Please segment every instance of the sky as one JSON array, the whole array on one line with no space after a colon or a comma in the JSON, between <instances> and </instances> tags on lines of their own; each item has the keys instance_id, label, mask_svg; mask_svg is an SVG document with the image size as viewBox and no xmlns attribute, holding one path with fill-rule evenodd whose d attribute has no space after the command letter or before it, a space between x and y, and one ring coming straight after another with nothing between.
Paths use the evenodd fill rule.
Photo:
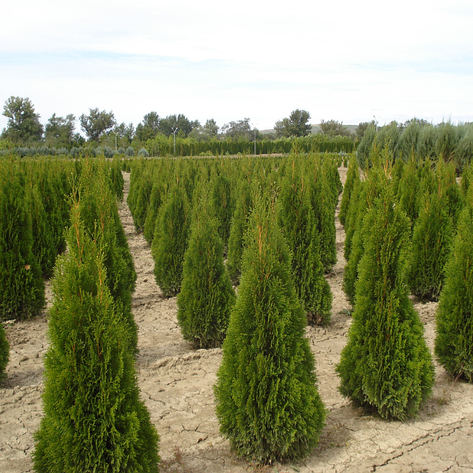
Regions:
<instances>
[{"instance_id":1,"label":"sky","mask_svg":"<svg viewBox=\"0 0 473 473\"><path fill-rule=\"evenodd\" d=\"M229 122L249 118L252 125L260 130L269 129L296 109L309 111L312 124L334 119L347 125L374 120L381 125L395 121L402 122L414 117L426 119L434 124L449 120L454 124L473 121L473 2L469 0L402 0L386 2L368 0L327 2L302 0L295 2L248 0L229 2L209 0L137 0L125 2L121 0L18 0L10 3L0 31L0 102L3 106L10 96L29 97L44 125L54 113L59 116L88 114L92 108L113 112L118 123L138 125L147 113L154 111L161 117L181 113L191 120L214 119L220 127ZM7 118L0 115L0 130L6 126ZM75 131L81 131L78 119Z\"/></svg>"}]
</instances>

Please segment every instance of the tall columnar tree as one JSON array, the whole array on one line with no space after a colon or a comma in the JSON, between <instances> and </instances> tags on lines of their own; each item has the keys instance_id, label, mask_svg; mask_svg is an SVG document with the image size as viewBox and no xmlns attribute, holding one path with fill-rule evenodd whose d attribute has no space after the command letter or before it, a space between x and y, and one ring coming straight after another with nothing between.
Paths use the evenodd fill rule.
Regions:
<instances>
[{"instance_id":1,"label":"tall columnar tree","mask_svg":"<svg viewBox=\"0 0 473 473\"><path fill-rule=\"evenodd\" d=\"M439 361L453 377L462 377L468 381L473 383L473 193L470 189L468 201L460 216L457 233L454 239L452 249L445 270L446 276L444 285L440 295L439 307L436 316L436 329L435 352Z\"/></svg>"},{"instance_id":2,"label":"tall columnar tree","mask_svg":"<svg viewBox=\"0 0 473 473\"><path fill-rule=\"evenodd\" d=\"M54 235L50 226L48 219L37 184L31 182L26 184L25 193L25 197L27 200L32 223L33 247L33 251L41 268L43 277L50 278L53 274L53 270L57 254L57 248L54 239Z\"/></svg>"},{"instance_id":3,"label":"tall columnar tree","mask_svg":"<svg viewBox=\"0 0 473 473\"><path fill-rule=\"evenodd\" d=\"M165 202L161 207L156 221L155 232L151 249L155 265L154 272L156 281L165 297L177 296L181 288L184 257L187 247L188 231L191 218L189 204L186 194L182 186L178 185L170 191Z\"/></svg>"},{"instance_id":4,"label":"tall columnar tree","mask_svg":"<svg viewBox=\"0 0 473 473\"><path fill-rule=\"evenodd\" d=\"M295 289L306 315L310 325L320 324L324 325L329 324L332 304L332 296L329 284L324 277L324 270L320 255L320 235L316 226L315 218L310 199L310 191L308 179L304 179L304 175L298 165L293 161L293 169L287 173L282 183L279 198L279 206L278 221L291 253L292 271Z\"/></svg>"},{"instance_id":5,"label":"tall columnar tree","mask_svg":"<svg viewBox=\"0 0 473 473\"><path fill-rule=\"evenodd\" d=\"M448 213L444 190L440 187L431 193L423 192L418 218L414 226L412 240L412 251L409 272L409 285L412 293L424 300L437 300L441 291L444 279L444 272L452 237L452 220Z\"/></svg>"},{"instance_id":6,"label":"tall columnar tree","mask_svg":"<svg viewBox=\"0 0 473 473\"><path fill-rule=\"evenodd\" d=\"M355 156L352 155L349 162L349 168L348 166L347 176L340 205L339 219L341 224L345 227L346 220L351 197L355 186L357 182L360 178L359 166Z\"/></svg>"},{"instance_id":7,"label":"tall columnar tree","mask_svg":"<svg viewBox=\"0 0 473 473\"><path fill-rule=\"evenodd\" d=\"M227 248L230 233L231 221L235 208L234 200L232 196L232 192L230 179L225 176L220 174L212 178L210 185L212 186L211 199L213 207L213 211L218 220L219 225L218 227L218 231L223 242L225 249Z\"/></svg>"},{"instance_id":8,"label":"tall columnar tree","mask_svg":"<svg viewBox=\"0 0 473 473\"><path fill-rule=\"evenodd\" d=\"M363 233L365 232L364 219L367 212L372 206L382 189L389 183L386 175L389 171L389 167L385 168L381 167L376 157L372 154L370 159L376 164L367 172L365 180L360 187L357 200L352 203L356 205L356 209L352 209L352 212L350 224L353 228L349 255L347 259L347 264L344 271L343 286L344 291L353 306L355 302L356 294L356 285L359 275L359 263L364 253L367 236Z\"/></svg>"},{"instance_id":9,"label":"tall columnar tree","mask_svg":"<svg viewBox=\"0 0 473 473\"><path fill-rule=\"evenodd\" d=\"M204 191L199 202L195 205L188 246L184 256L182 287L177 299L178 309L177 317L184 339L191 341L196 348L210 348L220 346L225 337L231 310L235 301L235 295L223 259L223 243L218 233L218 220L213 216L208 196Z\"/></svg>"},{"instance_id":10,"label":"tall columnar tree","mask_svg":"<svg viewBox=\"0 0 473 473\"><path fill-rule=\"evenodd\" d=\"M132 354L129 349L129 331L117 311L114 300L106 284L107 276L102 249L95 238L89 236L81 221L79 204L73 204L72 225L67 234L68 253L58 258L53 282L54 302L50 312L48 335L50 343L45 358L45 387L43 396L44 414L35 437L34 468L39 473L62 473L68 471L123 472L158 472L158 435L150 420L149 413L140 397Z\"/></svg>"},{"instance_id":11,"label":"tall columnar tree","mask_svg":"<svg viewBox=\"0 0 473 473\"><path fill-rule=\"evenodd\" d=\"M317 229L320 236L320 256L323 267L326 273L330 271L337 262L336 244L335 211L341 184L337 168L331 169L331 163L325 161L318 164L312 169L311 190L311 203L315 216ZM333 172L335 170L337 179L335 179Z\"/></svg>"},{"instance_id":12,"label":"tall columnar tree","mask_svg":"<svg viewBox=\"0 0 473 473\"><path fill-rule=\"evenodd\" d=\"M249 216L253 206L252 198L249 184L245 180L240 183L236 205L232 220L228 244L227 260L226 265L228 273L233 284L237 285L240 282L242 258L244 247L244 235L247 228Z\"/></svg>"},{"instance_id":13,"label":"tall columnar tree","mask_svg":"<svg viewBox=\"0 0 473 473\"><path fill-rule=\"evenodd\" d=\"M258 200L251 216L243 262L243 271L236 304L231 314L229 327L223 346L223 357L215 389L218 417L222 434L229 439L232 447L240 455L262 462L303 457L309 453L317 443L325 418L324 407L317 390L314 368L315 362L307 340L304 336L306 320L293 285L289 252L277 224L275 212L269 198Z\"/></svg>"},{"instance_id":14,"label":"tall columnar tree","mask_svg":"<svg viewBox=\"0 0 473 473\"><path fill-rule=\"evenodd\" d=\"M85 226L91 236L97 228L97 241L104 253L104 264L107 270L107 276L106 283L116 304L116 308L126 322L130 330L131 350L137 351L137 327L132 312L131 304L136 282L136 274L133 260L121 222L119 218L116 200L108 181L104 163L98 163L95 167L87 164L81 175L80 202L82 219Z\"/></svg>"},{"instance_id":15,"label":"tall columnar tree","mask_svg":"<svg viewBox=\"0 0 473 473\"><path fill-rule=\"evenodd\" d=\"M45 305L45 288L40 265L33 251L33 239L31 218L28 204L23 186L19 183L19 177L13 169L9 175L5 176L0 191L0 320L16 319L21 320L38 314Z\"/></svg>"},{"instance_id":16,"label":"tall columnar tree","mask_svg":"<svg viewBox=\"0 0 473 473\"><path fill-rule=\"evenodd\" d=\"M376 410L382 418L406 419L416 414L422 401L429 395L434 379L434 370L430 353L423 337L423 326L409 298L406 282L405 262L409 230L409 219L395 205L391 189L386 187L364 219L366 242L364 254L360 262L359 277L356 287L356 300L347 344L342 351L340 361L336 369L341 378L340 392L358 405Z\"/></svg>"},{"instance_id":17,"label":"tall columnar tree","mask_svg":"<svg viewBox=\"0 0 473 473\"><path fill-rule=\"evenodd\" d=\"M156 179L153 184L150 196L145 222L143 228L143 235L147 242L151 245L154 237L154 230L159 209L165 199L165 189L164 182L160 179Z\"/></svg>"},{"instance_id":18,"label":"tall columnar tree","mask_svg":"<svg viewBox=\"0 0 473 473\"><path fill-rule=\"evenodd\" d=\"M418 217L420 202L420 195L419 191L420 189L419 174L417 170L417 163L413 155L410 160L403 166L404 170L398 186L398 194L397 198L400 208L406 213L410 220L412 229Z\"/></svg>"},{"instance_id":19,"label":"tall columnar tree","mask_svg":"<svg viewBox=\"0 0 473 473\"><path fill-rule=\"evenodd\" d=\"M9 360L9 344L6 335L5 330L2 323L0 321L0 382L5 375L4 372Z\"/></svg>"}]
</instances>

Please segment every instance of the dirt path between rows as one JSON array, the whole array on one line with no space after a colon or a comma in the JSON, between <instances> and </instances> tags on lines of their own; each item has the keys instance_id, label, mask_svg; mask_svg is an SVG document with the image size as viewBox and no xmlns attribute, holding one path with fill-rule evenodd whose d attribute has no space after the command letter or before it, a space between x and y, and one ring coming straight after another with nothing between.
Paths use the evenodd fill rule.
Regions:
<instances>
[{"instance_id":1,"label":"dirt path between rows","mask_svg":"<svg viewBox=\"0 0 473 473\"><path fill-rule=\"evenodd\" d=\"M342 283L345 261L343 257L344 230L336 219L338 263L328 278L334 296L332 321L327 328L309 327L306 332L316 359L319 391L329 413L319 446L307 459L289 464L277 464L258 469L233 455L226 440L221 437L214 409L213 387L221 358L221 349L195 351L181 336L176 317L176 298L163 299L154 279L151 251L143 236L135 232L131 215L126 204L126 197L129 186L129 174L125 174L125 199L120 205L120 214L133 256L138 277L133 303L133 312L139 328L139 354L136 365L141 392L160 436L161 471L189 473L237 473L250 471L279 472L429 472L445 471L458 472L473 472L473 385L460 382L454 384L442 368L436 365L436 380L432 397L422 408L416 419L404 422L384 421L353 407L338 391L339 381L334 369L346 340L346 335L351 322L348 303L342 290ZM32 472L33 433L38 427L42 412L41 400L43 368L42 358L47 348L47 309L43 316L24 322L5 324L10 345L10 361L7 367L7 378L0 385L0 473ZM429 347L433 350L435 303L415 304L425 327L425 334ZM346 168L340 168L342 183L346 176ZM48 301L52 297L48 288Z\"/></svg>"}]
</instances>

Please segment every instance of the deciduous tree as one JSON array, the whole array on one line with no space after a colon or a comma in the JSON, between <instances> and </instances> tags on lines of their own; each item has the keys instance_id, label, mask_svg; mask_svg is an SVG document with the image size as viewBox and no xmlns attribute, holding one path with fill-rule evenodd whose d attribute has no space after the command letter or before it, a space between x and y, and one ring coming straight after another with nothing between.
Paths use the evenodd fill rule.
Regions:
<instances>
[{"instance_id":1,"label":"deciduous tree","mask_svg":"<svg viewBox=\"0 0 473 473\"><path fill-rule=\"evenodd\" d=\"M3 115L8 118L7 126L2 133L2 139L8 139L17 144L26 144L35 141L41 141L43 134L43 127L39 120L41 116L36 113L33 105L29 98L24 98L12 96L6 100L4 107Z\"/></svg>"}]
</instances>

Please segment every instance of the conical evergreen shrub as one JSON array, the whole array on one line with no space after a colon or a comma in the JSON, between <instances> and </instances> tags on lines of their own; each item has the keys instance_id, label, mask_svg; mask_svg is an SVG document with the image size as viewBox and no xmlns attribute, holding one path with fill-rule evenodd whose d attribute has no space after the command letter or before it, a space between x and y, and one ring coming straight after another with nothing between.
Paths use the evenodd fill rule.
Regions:
<instances>
[{"instance_id":1,"label":"conical evergreen shrub","mask_svg":"<svg viewBox=\"0 0 473 473\"><path fill-rule=\"evenodd\" d=\"M366 241L364 254L360 262L359 277L356 287L356 300L353 313L353 323L349 329L347 345L342 349L340 361L336 369L341 378L340 392L358 405L377 411L381 417L403 420L416 414L422 401L429 395L434 379L434 370L430 354L423 337L423 326L410 301L406 283L405 262L409 230L409 219L395 206L391 189L386 187L365 218L364 222Z\"/></svg>"},{"instance_id":2,"label":"conical evergreen shrub","mask_svg":"<svg viewBox=\"0 0 473 473\"><path fill-rule=\"evenodd\" d=\"M336 247L335 211L338 198L338 191L337 182L331 178L329 166L326 170L320 164L314 171L311 188L311 203L315 217L317 229L320 236L320 257L325 273L329 272L337 262Z\"/></svg>"},{"instance_id":3,"label":"conical evergreen shrub","mask_svg":"<svg viewBox=\"0 0 473 473\"><path fill-rule=\"evenodd\" d=\"M288 172L282 182L279 198L279 204L278 221L291 253L292 271L295 289L310 325L320 324L325 325L329 323L331 314L332 298L330 287L324 276L324 270L320 256L320 235L316 226L315 216L310 202L310 188L301 171L293 160L293 170Z\"/></svg>"},{"instance_id":4,"label":"conical evergreen shrub","mask_svg":"<svg viewBox=\"0 0 473 473\"><path fill-rule=\"evenodd\" d=\"M184 339L192 342L195 348L211 348L221 346L226 334L230 313L235 301L235 295L223 259L223 243L218 233L218 220L211 215L211 209L208 197L205 191L193 212L193 219L190 231L188 247L184 256L182 287L177 299L178 310L177 317Z\"/></svg>"},{"instance_id":5,"label":"conical evergreen shrub","mask_svg":"<svg viewBox=\"0 0 473 473\"><path fill-rule=\"evenodd\" d=\"M0 321L0 382L5 375L4 372L9 360L9 344L6 335L5 330L2 323Z\"/></svg>"},{"instance_id":6,"label":"conical evergreen shrub","mask_svg":"<svg viewBox=\"0 0 473 473\"><path fill-rule=\"evenodd\" d=\"M131 331L130 333L131 349L137 352L137 327L133 317L131 304L137 278L133 260L123 228L118 213L116 199L111 189L103 165L86 167L81 175L80 201L82 221L90 235L94 234L96 227L98 227L97 239L104 255L104 264L107 270L107 285L116 304L116 308L123 317Z\"/></svg>"},{"instance_id":7,"label":"conical evergreen shrub","mask_svg":"<svg viewBox=\"0 0 473 473\"><path fill-rule=\"evenodd\" d=\"M412 229L418 217L420 205L420 188L419 175L417 171L417 163L413 155L410 160L404 166L404 170L398 186L398 192L397 199L399 203L400 209L404 211L409 218L411 223L411 229Z\"/></svg>"},{"instance_id":8,"label":"conical evergreen shrub","mask_svg":"<svg viewBox=\"0 0 473 473\"><path fill-rule=\"evenodd\" d=\"M238 196L235 211L232 220L229 237L226 267L231 280L234 285L238 285L240 280L241 272L242 257L244 248L244 237L248 224L248 220L253 204L249 185L247 181L242 181L239 187Z\"/></svg>"},{"instance_id":9,"label":"conical evergreen shrub","mask_svg":"<svg viewBox=\"0 0 473 473\"><path fill-rule=\"evenodd\" d=\"M153 184L152 190L150 196L150 200L144 225L143 231L143 235L149 245L151 245L154 237L154 230L156 225L156 221L159 209L165 199L165 190L162 182L157 180Z\"/></svg>"},{"instance_id":10,"label":"conical evergreen shrub","mask_svg":"<svg viewBox=\"0 0 473 473\"><path fill-rule=\"evenodd\" d=\"M360 179L360 175L358 163L354 154L350 158L347 174L345 185L343 191L342 197L340 205L339 218L340 223L345 227L346 219L352 193L357 181Z\"/></svg>"},{"instance_id":11,"label":"conical evergreen shrub","mask_svg":"<svg viewBox=\"0 0 473 473\"><path fill-rule=\"evenodd\" d=\"M182 186L178 185L169 193L165 202L160 209L156 223L154 239L152 245L152 254L155 264L154 272L156 281L165 297L172 297L177 295L181 288L184 257L187 246L188 232L191 218L189 204L185 191Z\"/></svg>"},{"instance_id":12,"label":"conical evergreen shrub","mask_svg":"<svg viewBox=\"0 0 473 473\"><path fill-rule=\"evenodd\" d=\"M221 433L228 438L233 449L241 456L263 463L278 460L300 458L310 453L317 443L325 419L325 409L317 391L313 357L308 341L304 336L306 320L293 286L289 252L276 222L275 213L267 198L257 202L251 216L243 262L243 271L236 304L230 316L230 322L223 348L223 359L217 375L218 379L215 387L216 407Z\"/></svg>"},{"instance_id":13,"label":"conical evergreen shrub","mask_svg":"<svg viewBox=\"0 0 473 473\"><path fill-rule=\"evenodd\" d=\"M445 265L448 257L453 231L451 218L448 214L446 199L441 187L431 193L425 192L422 196L421 206L419 212L419 216L414 226L412 240L412 249L408 280L411 292L423 300L437 300L441 291L445 274Z\"/></svg>"},{"instance_id":14,"label":"conical evergreen shrub","mask_svg":"<svg viewBox=\"0 0 473 473\"><path fill-rule=\"evenodd\" d=\"M221 174L213 177L210 183L212 188L211 195L211 199L213 206L213 211L219 223L218 231L224 245L225 251L227 249L231 225L231 221L235 209L234 200L232 197L230 179Z\"/></svg>"},{"instance_id":15,"label":"conical evergreen shrub","mask_svg":"<svg viewBox=\"0 0 473 473\"><path fill-rule=\"evenodd\" d=\"M74 203L72 211L72 225L67 234L68 254L58 257L53 284L54 302L50 312L48 335L50 344L45 357L45 384L43 396L44 416L35 435L34 469L39 473L89 472L158 472L158 435L150 420L149 413L140 397L134 366L133 354L129 350L129 330L117 310L106 283L107 277L102 250L96 239L89 237L80 219L80 206Z\"/></svg>"},{"instance_id":16,"label":"conical evergreen shrub","mask_svg":"<svg viewBox=\"0 0 473 473\"><path fill-rule=\"evenodd\" d=\"M351 210L354 212L351 218L355 219L352 236L351 247L347 263L345 267L343 281L343 290L353 306L354 305L356 296L356 285L359 275L359 263L364 253L367 236L365 233L364 219L366 214L373 204L383 188L388 185L388 180L386 174L389 173L389 165L386 169L381 167L377 158L372 153L371 161L374 165L366 174L365 180L360 187L356 202L357 208ZM367 231L372 232L368 227Z\"/></svg>"},{"instance_id":17,"label":"conical evergreen shrub","mask_svg":"<svg viewBox=\"0 0 473 473\"><path fill-rule=\"evenodd\" d=\"M435 353L439 361L453 377L462 377L468 381L473 383L473 193L470 189L468 201L460 216L457 233L454 239L452 250L445 269L446 276L444 285L440 295L439 305L436 316L436 328Z\"/></svg>"},{"instance_id":18,"label":"conical evergreen shrub","mask_svg":"<svg viewBox=\"0 0 473 473\"><path fill-rule=\"evenodd\" d=\"M43 308L45 304L45 287L40 266L36 257L33 252L33 241L32 226L28 202L26 198L24 188L20 185L18 176L13 173L4 178L0 191L0 320L16 319L21 320L37 315Z\"/></svg>"},{"instance_id":19,"label":"conical evergreen shrub","mask_svg":"<svg viewBox=\"0 0 473 473\"><path fill-rule=\"evenodd\" d=\"M32 185L32 183L27 183L26 188L26 196L29 207L29 213L31 217L32 224L33 246L33 251L41 268L43 277L48 278L52 277L57 254L57 248L54 239L54 235L49 224L48 218L42 202L41 195L36 185Z\"/></svg>"}]
</instances>

